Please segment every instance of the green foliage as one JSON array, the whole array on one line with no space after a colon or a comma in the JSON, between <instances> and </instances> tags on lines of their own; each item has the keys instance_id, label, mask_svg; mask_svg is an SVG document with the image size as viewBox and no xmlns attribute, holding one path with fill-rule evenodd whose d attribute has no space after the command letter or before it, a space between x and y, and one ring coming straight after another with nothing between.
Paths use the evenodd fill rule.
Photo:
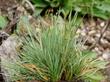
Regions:
<instances>
[{"instance_id":1,"label":"green foliage","mask_svg":"<svg viewBox=\"0 0 110 82\"><path fill-rule=\"evenodd\" d=\"M7 24L7 21L5 17L4 16L0 16L0 29L4 28Z\"/></svg>"},{"instance_id":2,"label":"green foliage","mask_svg":"<svg viewBox=\"0 0 110 82\"><path fill-rule=\"evenodd\" d=\"M81 11L80 12L84 14L89 14L93 16L99 17L105 19L109 19L110 15L109 16L110 10L109 12L110 5L110 1L108 0L80 0L80 4L79 2L80 5L78 5L77 1L76 3L76 7L80 8Z\"/></svg>"},{"instance_id":3,"label":"green foliage","mask_svg":"<svg viewBox=\"0 0 110 82\"><path fill-rule=\"evenodd\" d=\"M42 11L43 10L47 7L49 6L53 8L57 8L61 10L59 11L62 12L65 17L70 13L68 12L71 12L73 8L74 1L72 0L32 0L32 1L35 5L37 14L38 12L41 13Z\"/></svg>"},{"instance_id":4,"label":"green foliage","mask_svg":"<svg viewBox=\"0 0 110 82\"><path fill-rule=\"evenodd\" d=\"M87 14L89 14L93 16L99 17L103 19L109 19L110 17L110 9L109 11L110 7L110 0L32 0L32 3L33 1L36 7L36 12L40 11L39 12L39 13L45 8L48 6L53 7L59 8L60 10L64 15L65 16L67 16L70 11L71 13L72 9L73 11L77 11L84 15Z\"/></svg>"},{"instance_id":5,"label":"green foliage","mask_svg":"<svg viewBox=\"0 0 110 82\"><path fill-rule=\"evenodd\" d=\"M54 24L42 32L36 33L36 31L32 29L30 25L28 20L24 17L20 19L25 23L25 26L28 31L28 37L24 37L22 40L24 44L23 49L20 53L21 53L20 58L21 59L16 61L14 65L11 64L12 66L8 68L12 68L8 71L13 70L15 70L16 71L14 75L13 73L12 76L18 79L20 78L21 79L30 80L35 79L40 80L46 82L57 82L61 80L65 80L69 81L80 80L80 79L88 82L99 82L103 77L99 70L105 68L106 62L96 59L96 54L92 52L88 51L81 51L81 43L77 43L77 38L75 38L76 33L75 33L77 28L79 24L80 23L76 22L76 17L73 18L75 19L65 23L61 26L63 24L58 24L61 23L61 19L60 17L56 18L56 17L52 19L56 21L56 22L52 23ZM5 63L8 64L9 66L9 63Z\"/></svg>"}]
</instances>

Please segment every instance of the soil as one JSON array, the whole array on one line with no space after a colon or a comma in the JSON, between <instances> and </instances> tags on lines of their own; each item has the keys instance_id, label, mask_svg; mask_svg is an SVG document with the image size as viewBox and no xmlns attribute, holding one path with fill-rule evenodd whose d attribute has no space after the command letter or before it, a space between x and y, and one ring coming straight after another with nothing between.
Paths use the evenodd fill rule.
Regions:
<instances>
[{"instance_id":1,"label":"soil","mask_svg":"<svg viewBox=\"0 0 110 82\"><path fill-rule=\"evenodd\" d=\"M15 8L17 5L17 1L15 0L6 0L8 1L4 0L0 0L0 9L3 14L4 14L4 13L9 11L9 9Z\"/></svg>"}]
</instances>

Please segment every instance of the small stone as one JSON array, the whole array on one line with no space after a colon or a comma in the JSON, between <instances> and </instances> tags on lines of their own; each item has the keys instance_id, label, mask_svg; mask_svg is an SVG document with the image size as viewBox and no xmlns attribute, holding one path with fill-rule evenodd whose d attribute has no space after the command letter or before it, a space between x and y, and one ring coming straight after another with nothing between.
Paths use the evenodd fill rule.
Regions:
<instances>
[{"instance_id":1,"label":"small stone","mask_svg":"<svg viewBox=\"0 0 110 82\"><path fill-rule=\"evenodd\" d=\"M103 39L100 40L102 44L107 44L109 42L107 40Z\"/></svg>"},{"instance_id":2,"label":"small stone","mask_svg":"<svg viewBox=\"0 0 110 82\"><path fill-rule=\"evenodd\" d=\"M99 48L95 47L94 49L95 51L99 51Z\"/></svg>"},{"instance_id":3,"label":"small stone","mask_svg":"<svg viewBox=\"0 0 110 82\"><path fill-rule=\"evenodd\" d=\"M100 37L100 34L96 34L96 37Z\"/></svg>"},{"instance_id":4,"label":"small stone","mask_svg":"<svg viewBox=\"0 0 110 82\"><path fill-rule=\"evenodd\" d=\"M91 31L87 34L92 35L93 35L97 32L94 30Z\"/></svg>"},{"instance_id":5,"label":"small stone","mask_svg":"<svg viewBox=\"0 0 110 82\"><path fill-rule=\"evenodd\" d=\"M84 36L86 36L88 32L88 30L86 29L82 29L81 31L81 35Z\"/></svg>"},{"instance_id":6,"label":"small stone","mask_svg":"<svg viewBox=\"0 0 110 82\"><path fill-rule=\"evenodd\" d=\"M81 32L82 37L83 36L86 36L86 33L85 32Z\"/></svg>"},{"instance_id":7,"label":"small stone","mask_svg":"<svg viewBox=\"0 0 110 82\"><path fill-rule=\"evenodd\" d=\"M81 33L81 30L79 28L76 33L79 34Z\"/></svg>"},{"instance_id":8,"label":"small stone","mask_svg":"<svg viewBox=\"0 0 110 82\"><path fill-rule=\"evenodd\" d=\"M87 42L93 44L95 41L95 39L91 37L87 37ZM85 38L85 40L86 40L86 39Z\"/></svg>"},{"instance_id":9,"label":"small stone","mask_svg":"<svg viewBox=\"0 0 110 82\"><path fill-rule=\"evenodd\" d=\"M41 29L37 28L36 27L36 31L37 33L41 32Z\"/></svg>"},{"instance_id":10,"label":"small stone","mask_svg":"<svg viewBox=\"0 0 110 82\"><path fill-rule=\"evenodd\" d=\"M97 54L100 55L103 53L101 51L97 51Z\"/></svg>"},{"instance_id":11,"label":"small stone","mask_svg":"<svg viewBox=\"0 0 110 82\"><path fill-rule=\"evenodd\" d=\"M30 15L28 16L29 20L32 19L32 16Z\"/></svg>"},{"instance_id":12,"label":"small stone","mask_svg":"<svg viewBox=\"0 0 110 82\"><path fill-rule=\"evenodd\" d=\"M101 22L100 25L102 27L104 27L105 23L106 22Z\"/></svg>"},{"instance_id":13,"label":"small stone","mask_svg":"<svg viewBox=\"0 0 110 82\"><path fill-rule=\"evenodd\" d=\"M102 57L97 58L102 61L105 59Z\"/></svg>"},{"instance_id":14,"label":"small stone","mask_svg":"<svg viewBox=\"0 0 110 82\"><path fill-rule=\"evenodd\" d=\"M102 56L105 60L110 60L110 52L107 52L107 51L103 53Z\"/></svg>"}]
</instances>

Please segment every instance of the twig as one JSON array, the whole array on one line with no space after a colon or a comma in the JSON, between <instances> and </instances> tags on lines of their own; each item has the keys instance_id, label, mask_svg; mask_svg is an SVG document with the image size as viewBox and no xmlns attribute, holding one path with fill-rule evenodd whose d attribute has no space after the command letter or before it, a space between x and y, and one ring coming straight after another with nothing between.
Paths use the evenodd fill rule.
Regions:
<instances>
[{"instance_id":1,"label":"twig","mask_svg":"<svg viewBox=\"0 0 110 82\"><path fill-rule=\"evenodd\" d=\"M14 25L18 22L18 18L15 18L8 24L7 25L3 30L4 31L9 34L10 34L10 32L14 29L12 29Z\"/></svg>"},{"instance_id":2,"label":"twig","mask_svg":"<svg viewBox=\"0 0 110 82\"><path fill-rule=\"evenodd\" d=\"M108 20L107 19L106 24L103 28L101 32L100 36L97 40L93 45L89 47L89 50L93 49L96 45L97 44L99 43L100 45L100 41L107 29L110 25L110 20Z\"/></svg>"},{"instance_id":3,"label":"twig","mask_svg":"<svg viewBox=\"0 0 110 82\"><path fill-rule=\"evenodd\" d=\"M34 7L29 0L25 0L21 3L24 4L26 2L31 8L33 12L35 12L35 8Z\"/></svg>"}]
</instances>

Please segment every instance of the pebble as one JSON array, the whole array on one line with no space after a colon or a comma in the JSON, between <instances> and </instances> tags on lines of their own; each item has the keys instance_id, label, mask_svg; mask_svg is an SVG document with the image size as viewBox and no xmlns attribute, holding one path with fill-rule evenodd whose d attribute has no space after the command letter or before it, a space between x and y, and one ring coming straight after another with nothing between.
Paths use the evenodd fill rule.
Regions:
<instances>
[{"instance_id":1,"label":"pebble","mask_svg":"<svg viewBox=\"0 0 110 82\"><path fill-rule=\"evenodd\" d=\"M105 23L106 22L101 22L100 25L102 27L104 27Z\"/></svg>"},{"instance_id":2,"label":"pebble","mask_svg":"<svg viewBox=\"0 0 110 82\"><path fill-rule=\"evenodd\" d=\"M96 32L97 31L93 30L88 33L88 34L93 36Z\"/></svg>"},{"instance_id":3,"label":"pebble","mask_svg":"<svg viewBox=\"0 0 110 82\"><path fill-rule=\"evenodd\" d=\"M95 35L98 39L100 36L99 32L98 34Z\"/></svg>"},{"instance_id":4,"label":"pebble","mask_svg":"<svg viewBox=\"0 0 110 82\"><path fill-rule=\"evenodd\" d=\"M107 51L103 53L102 56L105 60L110 60L110 52L108 51Z\"/></svg>"},{"instance_id":5,"label":"pebble","mask_svg":"<svg viewBox=\"0 0 110 82\"><path fill-rule=\"evenodd\" d=\"M97 58L102 61L105 59L102 57Z\"/></svg>"},{"instance_id":6,"label":"pebble","mask_svg":"<svg viewBox=\"0 0 110 82\"><path fill-rule=\"evenodd\" d=\"M102 39L99 41L103 44L107 44L109 42L107 40L103 39Z\"/></svg>"},{"instance_id":7,"label":"pebble","mask_svg":"<svg viewBox=\"0 0 110 82\"><path fill-rule=\"evenodd\" d=\"M84 28L81 32L82 37L83 36L86 36L87 34L87 30L85 29Z\"/></svg>"},{"instance_id":8,"label":"pebble","mask_svg":"<svg viewBox=\"0 0 110 82\"><path fill-rule=\"evenodd\" d=\"M76 33L79 34L81 33L81 29L78 29Z\"/></svg>"}]
</instances>

